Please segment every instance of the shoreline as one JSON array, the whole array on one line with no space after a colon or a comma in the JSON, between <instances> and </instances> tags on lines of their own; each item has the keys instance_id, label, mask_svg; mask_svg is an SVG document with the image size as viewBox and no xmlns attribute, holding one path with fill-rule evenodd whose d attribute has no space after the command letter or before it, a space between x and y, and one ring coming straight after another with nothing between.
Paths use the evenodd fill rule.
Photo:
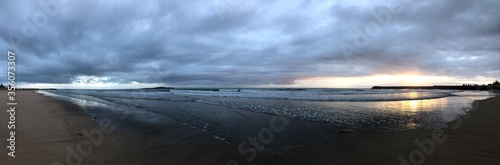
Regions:
<instances>
[{"instance_id":1,"label":"shoreline","mask_svg":"<svg viewBox=\"0 0 500 165\"><path fill-rule=\"evenodd\" d=\"M474 108L456 120L447 123L448 128L430 130L428 129L420 129L392 132L355 132L341 135L339 138L326 137L319 141L293 149L286 154L277 157L273 157L261 162L273 161L273 159L279 159L276 164L306 164L312 162L319 164L330 164L334 163L347 164L412 164L410 159L413 157L416 162L420 161L419 157L422 152L423 164L437 164L464 165L481 163L479 164L500 164L500 158L500 133L496 130L500 130L500 111L494 108L500 106L500 96L496 96L485 100L474 101ZM444 132L440 137L446 136L444 142L438 143L433 139L433 135L436 134L436 130ZM302 157L293 161L289 161L286 159L295 157ZM303 153L308 153L306 158Z\"/></svg>"},{"instance_id":2,"label":"shoreline","mask_svg":"<svg viewBox=\"0 0 500 165\"><path fill-rule=\"evenodd\" d=\"M7 157L7 151L0 156L0 161L9 164L49 164L55 161L65 164L67 153L66 146L76 148L78 143L87 138L78 134L83 130L99 129L99 124L76 105L65 101L43 96L33 91L18 91L19 105L17 136L16 158ZM231 160L235 160L241 164L247 164L248 154L238 154L238 148L216 139L204 132L174 123L170 126L171 140L161 140L131 135L116 131L105 133L101 144L93 147L89 155L82 158L82 164L152 164L157 163L180 164L226 164ZM415 140L423 141L432 135L432 130L409 130L409 131L373 133L353 132L340 135L332 133L316 138L301 146L289 149L278 154L273 154L257 152L256 157L248 164L330 164L334 163L347 164L373 163L378 164L400 164L398 156L402 156L405 160L410 160L409 156L412 151L419 150L419 146L415 145ZM484 164L495 164L500 163L500 159L493 156L500 155L500 134L495 131L500 129L500 111L495 111L495 107L499 107L500 97L477 101L479 109L468 111L468 118L460 118L447 124L454 125L461 119L462 125L454 131L451 127L442 129L448 137L444 143L436 144L435 152L424 158L424 164L471 164L480 162ZM6 122L0 122L0 133L2 137L6 137ZM7 121L6 117L2 114L0 121ZM1 99L6 99L6 93L1 95ZM7 145L5 140L2 145Z\"/></svg>"},{"instance_id":3,"label":"shoreline","mask_svg":"<svg viewBox=\"0 0 500 165\"><path fill-rule=\"evenodd\" d=\"M213 138L203 132L187 128L186 126L173 124L171 132L173 134L171 139L161 141L157 139L131 135L117 131L113 131L109 133L103 133L102 142L98 145L94 145L90 139L82 134L83 129L90 132L95 129L99 129L100 127L97 121L84 113L83 109L72 103L65 101L43 96L33 91L17 91L18 97L18 106L19 112L17 115L18 126L16 129L16 158L7 157L7 149L0 156L0 162L7 164L50 164L56 161L62 164L66 164L66 158L71 154L71 161L77 164L111 164L182 164L185 162L190 162L194 164L201 164L206 160L194 159L191 157L205 157L207 161L216 162L225 162L216 160L222 158L229 160L228 156L220 154L228 152L209 152L208 149L216 147L221 150L232 151L232 147L224 142ZM80 162L67 148L78 153L77 146L81 141L87 141L92 143L91 149L87 148L82 145L82 150L91 152L85 156L80 155ZM7 127L7 119L2 115L0 118L0 137L7 137L6 131ZM1 93L0 99L6 100L7 93ZM7 146L6 141L2 141L2 146ZM172 156L168 159L165 159L165 155ZM99 139L95 133L95 139ZM183 138L178 136L183 134Z\"/></svg>"}]
</instances>

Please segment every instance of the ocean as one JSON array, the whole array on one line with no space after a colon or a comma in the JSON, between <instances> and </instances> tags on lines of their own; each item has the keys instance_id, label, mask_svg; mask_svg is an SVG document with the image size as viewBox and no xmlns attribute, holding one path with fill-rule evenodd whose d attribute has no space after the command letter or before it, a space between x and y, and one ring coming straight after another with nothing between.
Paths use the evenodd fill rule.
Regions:
<instances>
[{"instance_id":1,"label":"ocean","mask_svg":"<svg viewBox=\"0 0 500 165\"><path fill-rule=\"evenodd\" d=\"M485 99L496 95L487 91L431 90L345 89L212 89L174 89L170 90L158 89L137 89L133 90L46 90L38 92L48 96L73 102L81 107L89 115L96 119L109 118L121 130L135 134L143 134L147 136L157 136L161 138L161 134L169 134L165 127L175 123L205 132L216 138L232 144L237 144L251 136L256 136L262 128L267 128L273 117L283 117L291 123L280 135L276 134L276 138L282 139L275 144L281 150L306 142L311 137L297 135L312 134L316 136L322 136L322 132L335 131L347 129L365 132L382 132L401 131L415 129L431 129L447 127L447 123L468 112L473 106L473 101ZM286 144L281 146L277 143Z\"/></svg>"}]
</instances>

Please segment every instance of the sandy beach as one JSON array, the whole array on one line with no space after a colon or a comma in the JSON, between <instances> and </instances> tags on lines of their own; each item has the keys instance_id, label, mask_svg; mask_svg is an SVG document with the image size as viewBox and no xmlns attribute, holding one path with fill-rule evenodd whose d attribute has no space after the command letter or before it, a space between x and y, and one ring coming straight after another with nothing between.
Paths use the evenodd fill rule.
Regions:
<instances>
[{"instance_id":1,"label":"sandy beach","mask_svg":"<svg viewBox=\"0 0 500 165\"><path fill-rule=\"evenodd\" d=\"M81 108L71 103L43 96L33 91L17 91L18 107L16 114L16 158L7 155L8 150L4 149L0 157L1 164L67 164L68 160L77 164L233 164L238 161L242 164L421 164L500 164L500 118L500 97L475 102L475 107L469 114L449 123L449 128L438 130L417 130L377 133L355 132L338 135L335 131L328 132L320 136L316 136L309 142L304 145L276 154L271 154L264 152L257 152L255 158L248 162L249 154L240 154L237 147L216 139L204 132L173 122L161 128L169 131L162 139L152 138L142 135L134 135L111 129L110 125L97 118L93 118L85 114ZM9 138L7 126L8 113L4 111L0 117L0 137ZM6 100L6 91L1 91L0 100ZM7 146L8 142L3 139L2 146Z\"/></svg>"}]
</instances>

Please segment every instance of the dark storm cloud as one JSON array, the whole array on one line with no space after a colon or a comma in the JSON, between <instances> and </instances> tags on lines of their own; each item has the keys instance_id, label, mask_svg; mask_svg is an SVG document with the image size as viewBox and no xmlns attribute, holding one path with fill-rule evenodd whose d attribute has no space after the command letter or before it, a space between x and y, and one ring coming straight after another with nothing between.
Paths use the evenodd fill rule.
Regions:
<instances>
[{"instance_id":1,"label":"dark storm cloud","mask_svg":"<svg viewBox=\"0 0 500 165\"><path fill-rule=\"evenodd\" d=\"M78 76L106 77L108 81L123 83L137 82L148 83L165 83L175 85L210 85L217 86L283 84L291 84L298 79L314 77L364 76L379 74L396 74L404 72L416 72L428 75L474 78L478 76L489 77L500 77L500 14L498 1L445 0L441 1L400 1L401 11L392 15L388 25L380 27L368 44L347 57L342 49L342 43L353 45L358 36L354 28L364 29L371 21L378 22L371 13L387 10L392 2L350 1L253 1L223 0L182 2L178 1L72 1L59 7L60 11L54 17L49 16L47 24L38 28L38 34L17 46L19 80L28 83L71 83ZM0 7L0 31L1 35L0 46L2 50L12 49L11 39L13 34L23 37L23 28L37 12L44 11L37 1L24 2L4 1ZM5 76L5 68L0 69Z\"/></svg>"}]
</instances>

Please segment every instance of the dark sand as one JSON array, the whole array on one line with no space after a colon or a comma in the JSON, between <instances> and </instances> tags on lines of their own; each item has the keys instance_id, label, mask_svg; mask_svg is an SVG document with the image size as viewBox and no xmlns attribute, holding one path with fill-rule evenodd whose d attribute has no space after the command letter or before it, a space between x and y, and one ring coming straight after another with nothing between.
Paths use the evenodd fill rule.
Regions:
<instances>
[{"instance_id":1,"label":"dark sand","mask_svg":"<svg viewBox=\"0 0 500 165\"><path fill-rule=\"evenodd\" d=\"M172 122L162 127L163 131L168 130L168 136L164 136L160 139L127 134L116 130L110 133L103 133L103 141L97 146L91 145L92 149L88 155L83 157L81 164L226 164L231 160L235 160L241 164L400 164L399 155L410 161L409 156L411 152L418 153L422 150L415 144L415 140L421 141L429 138L434 130L417 130L383 133L367 133L355 132L338 135L335 131L323 132L321 136L316 136L309 142L302 146L291 149L278 154L271 154L264 152L257 152L255 159L248 163L246 160L251 154L239 154L237 147L216 139L204 132ZM19 106L16 116L16 158L7 157L7 148L0 155L0 164L51 164L54 160L66 165L67 145L76 151L78 143L89 139L79 134L84 130L100 129L98 119L94 119L87 115L77 106L67 102L41 96L33 91L17 91L18 102ZM430 156L424 155L424 164L500 164L500 97L475 102L477 107L466 116L460 119L461 124L457 120L448 124L456 127L443 129L446 139L443 143L434 145L435 150ZM7 139L8 135L7 125L8 119L8 113L4 111L0 117L0 137ZM1 91L0 99L6 101L6 91ZM2 140L3 149L7 144L6 140ZM426 148L433 148L428 144ZM415 160L419 161L418 154Z\"/></svg>"}]
</instances>

